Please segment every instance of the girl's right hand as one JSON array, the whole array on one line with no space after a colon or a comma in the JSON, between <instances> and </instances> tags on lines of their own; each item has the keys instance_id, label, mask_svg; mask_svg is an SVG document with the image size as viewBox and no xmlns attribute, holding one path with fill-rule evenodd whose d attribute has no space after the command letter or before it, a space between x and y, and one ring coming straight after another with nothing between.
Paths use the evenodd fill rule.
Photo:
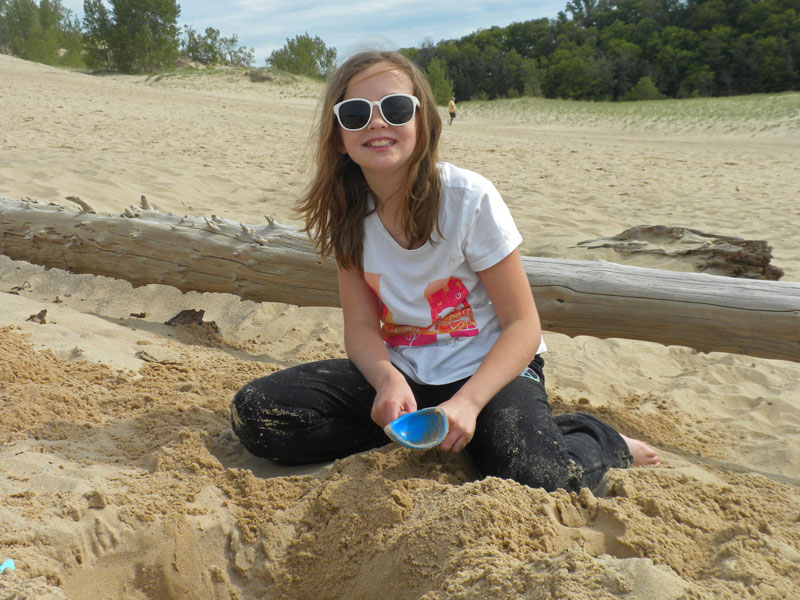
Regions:
<instances>
[{"instance_id":1,"label":"girl's right hand","mask_svg":"<svg viewBox=\"0 0 800 600\"><path fill-rule=\"evenodd\" d=\"M413 393L403 376L391 380L378 389L371 410L371 419L382 428L403 414L417 411L417 405Z\"/></svg>"}]
</instances>

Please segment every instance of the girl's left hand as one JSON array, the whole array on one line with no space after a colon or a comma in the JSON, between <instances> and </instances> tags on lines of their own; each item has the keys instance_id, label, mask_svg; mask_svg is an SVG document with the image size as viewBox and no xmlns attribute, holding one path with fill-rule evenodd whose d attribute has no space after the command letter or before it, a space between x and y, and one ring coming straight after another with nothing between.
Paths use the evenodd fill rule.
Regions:
<instances>
[{"instance_id":1,"label":"girl's left hand","mask_svg":"<svg viewBox=\"0 0 800 600\"><path fill-rule=\"evenodd\" d=\"M475 432L477 417L481 410L467 401L454 397L449 400L439 405L444 411L447 417L449 426L448 434L438 447L444 450L455 452L460 452L471 440Z\"/></svg>"}]
</instances>

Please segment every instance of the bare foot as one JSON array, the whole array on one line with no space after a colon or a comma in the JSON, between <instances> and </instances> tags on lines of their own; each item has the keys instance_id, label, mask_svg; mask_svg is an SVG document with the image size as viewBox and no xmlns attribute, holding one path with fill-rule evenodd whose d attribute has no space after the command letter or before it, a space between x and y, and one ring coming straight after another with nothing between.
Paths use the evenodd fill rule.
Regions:
<instances>
[{"instance_id":1,"label":"bare foot","mask_svg":"<svg viewBox=\"0 0 800 600\"><path fill-rule=\"evenodd\" d=\"M634 439L622 435L634 459L633 466L642 466L657 465L661 463L656 452L656 451L644 442Z\"/></svg>"}]
</instances>

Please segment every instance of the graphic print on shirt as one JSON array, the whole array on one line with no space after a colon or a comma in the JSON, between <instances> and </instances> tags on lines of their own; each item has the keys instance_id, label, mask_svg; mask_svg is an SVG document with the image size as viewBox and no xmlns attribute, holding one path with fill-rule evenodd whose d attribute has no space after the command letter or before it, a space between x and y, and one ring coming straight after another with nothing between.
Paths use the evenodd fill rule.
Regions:
<instances>
[{"instance_id":1,"label":"graphic print on shirt","mask_svg":"<svg viewBox=\"0 0 800 600\"><path fill-rule=\"evenodd\" d=\"M381 300L380 289L380 274L366 272L364 276L367 283L378 298L382 324L381 331L382 338L390 346L420 346L436 342L439 335L448 335L453 338L477 336L479 330L470 305L467 299L469 291L460 279L452 277L446 280L437 280L426 287L424 295L430 307L431 325L426 327L420 327L396 323L391 312Z\"/></svg>"}]
</instances>

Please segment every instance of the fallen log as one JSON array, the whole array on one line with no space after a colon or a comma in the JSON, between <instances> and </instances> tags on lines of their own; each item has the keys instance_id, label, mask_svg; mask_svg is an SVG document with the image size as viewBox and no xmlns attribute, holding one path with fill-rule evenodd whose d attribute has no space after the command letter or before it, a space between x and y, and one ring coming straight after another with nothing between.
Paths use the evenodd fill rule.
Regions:
<instances>
[{"instance_id":1,"label":"fallen log","mask_svg":"<svg viewBox=\"0 0 800 600\"><path fill-rule=\"evenodd\" d=\"M800 283L742 279L697 273L655 270L598 261L559 260L523 257L523 262L539 310L543 328L571 336L586 335L602 338L624 338L687 346L703 352L719 351L800 362Z\"/></svg>"},{"instance_id":2,"label":"fallen log","mask_svg":"<svg viewBox=\"0 0 800 600\"><path fill-rule=\"evenodd\" d=\"M245 225L217 217L188 217L140 208L128 208L122 215L98 214L88 205L79 211L71 207L27 201L12 201L0 198L0 252L12 258L76 273L87 273L125 279L136 287L154 283L174 286L184 292L193 291L231 293L250 300L279 302L303 305L338 306L338 290L334 261L322 261L314 251L307 237L296 229L270 220L263 226Z\"/></svg>"},{"instance_id":3,"label":"fallen log","mask_svg":"<svg viewBox=\"0 0 800 600\"><path fill-rule=\"evenodd\" d=\"M269 219L265 226L245 225L214 216L209 218L172 215L145 208L127 209L123 215L99 214L83 202L80 209L0 198L0 252L12 258L76 273L87 273L125 279L135 286L157 283L188 291L232 293L249 300L320 306L338 306L335 261L319 259L304 233ZM545 329L573 336L588 335L603 338L617 337L688 346L704 352L719 351L800 362L800 283L737 279L704 274L638 268L597 261L563 260L523 257L523 262Z\"/></svg>"}]
</instances>

